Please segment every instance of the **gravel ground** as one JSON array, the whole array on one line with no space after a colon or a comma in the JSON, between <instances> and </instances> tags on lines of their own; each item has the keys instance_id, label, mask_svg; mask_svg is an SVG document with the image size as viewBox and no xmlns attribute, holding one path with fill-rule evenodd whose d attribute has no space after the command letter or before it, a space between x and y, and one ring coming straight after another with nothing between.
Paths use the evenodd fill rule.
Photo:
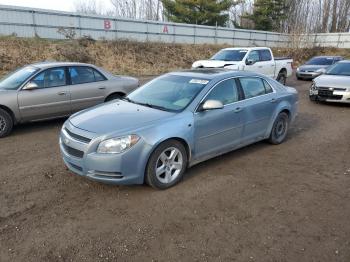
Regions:
<instances>
[{"instance_id":1,"label":"gravel ground","mask_svg":"<svg viewBox=\"0 0 350 262\"><path fill-rule=\"evenodd\" d=\"M283 145L275 146L262 142L208 161L189 169L183 182L167 191L158 191L146 186L112 186L96 183L71 174L63 165L58 149L58 135L64 120L59 120L18 126L12 135L0 141L0 261L212 261L342 261L346 262L350 260L350 106L311 103L308 99L307 92L310 82L297 81L292 78L288 83L300 91L300 109L298 119L291 129L287 140Z\"/></svg>"}]
</instances>

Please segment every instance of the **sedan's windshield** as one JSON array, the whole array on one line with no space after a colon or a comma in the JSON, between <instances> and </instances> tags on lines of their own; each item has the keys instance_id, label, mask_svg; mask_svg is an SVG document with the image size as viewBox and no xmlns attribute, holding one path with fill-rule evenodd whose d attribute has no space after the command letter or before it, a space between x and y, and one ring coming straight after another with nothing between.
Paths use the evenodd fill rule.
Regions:
<instances>
[{"instance_id":1,"label":"sedan's windshield","mask_svg":"<svg viewBox=\"0 0 350 262\"><path fill-rule=\"evenodd\" d=\"M348 63L339 63L335 64L328 69L326 73L328 75L339 75L350 76L350 62Z\"/></svg>"},{"instance_id":2,"label":"sedan's windshield","mask_svg":"<svg viewBox=\"0 0 350 262\"><path fill-rule=\"evenodd\" d=\"M30 77L36 72L40 69L31 66L27 66L19 69L11 73L0 80L0 89L12 90L16 90L17 89Z\"/></svg>"},{"instance_id":3,"label":"sedan's windshield","mask_svg":"<svg viewBox=\"0 0 350 262\"><path fill-rule=\"evenodd\" d=\"M306 65L332 65L333 63L333 58L327 57L317 57L313 58L306 62Z\"/></svg>"},{"instance_id":4,"label":"sedan's windshield","mask_svg":"<svg viewBox=\"0 0 350 262\"><path fill-rule=\"evenodd\" d=\"M211 60L215 60L230 61L242 61L247 52L247 50L242 49L240 50L222 50L220 51L211 58Z\"/></svg>"},{"instance_id":5,"label":"sedan's windshield","mask_svg":"<svg viewBox=\"0 0 350 262\"><path fill-rule=\"evenodd\" d=\"M185 76L170 75L166 75L158 78L146 84L128 95L126 99L131 102L155 108L162 110L171 111L180 111L187 107L197 95L203 88L204 86L208 84L209 80L205 79L194 78Z\"/></svg>"}]
</instances>

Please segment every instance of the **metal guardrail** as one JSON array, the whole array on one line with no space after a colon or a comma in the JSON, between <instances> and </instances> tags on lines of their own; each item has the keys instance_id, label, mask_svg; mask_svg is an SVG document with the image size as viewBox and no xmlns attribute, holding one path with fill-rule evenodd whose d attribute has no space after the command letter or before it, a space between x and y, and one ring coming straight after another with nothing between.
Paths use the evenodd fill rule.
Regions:
<instances>
[{"instance_id":1,"label":"metal guardrail","mask_svg":"<svg viewBox=\"0 0 350 262\"><path fill-rule=\"evenodd\" d=\"M16 35L20 37L38 37L52 39L64 39L64 36L57 31L62 28L72 30L79 36L89 36L95 39L107 39L111 40L120 39L126 39L145 42L147 41L171 43L210 44L229 44L233 46L255 46L286 47L291 46L291 40L290 35L273 32L249 30L227 28L185 24L121 18L103 16L85 15L76 13L27 8L14 6L0 5L0 35ZM343 48L350 48L350 33L332 33L328 34L314 34L301 36L299 41L304 45L308 45L329 46Z\"/></svg>"}]
</instances>

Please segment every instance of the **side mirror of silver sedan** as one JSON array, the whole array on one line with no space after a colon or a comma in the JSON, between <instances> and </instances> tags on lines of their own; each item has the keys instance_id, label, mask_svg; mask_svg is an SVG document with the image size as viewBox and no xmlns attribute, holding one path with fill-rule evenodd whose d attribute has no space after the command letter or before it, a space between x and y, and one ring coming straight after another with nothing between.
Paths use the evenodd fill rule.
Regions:
<instances>
[{"instance_id":1,"label":"side mirror of silver sedan","mask_svg":"<svg viewBox=\"0 0 350 262\"><path fill-rule=\"evenodd\" d=\"M218 100L208 100L204 102L200 108L200 111L213 110L217 109L221 109L225 107L224 106L222 102Z\"/></svg>"},{"instance_id":2,"label":"side mirror of silver sedan","mask_svg":"<svg viewBox=\"0 0 350 262\"><path fill-rule=\"evenodd\" d=\"M39 86L34 82L28 82L23 88L23 90L33 90L39 88Z\"/></svg>"}]
</instances>

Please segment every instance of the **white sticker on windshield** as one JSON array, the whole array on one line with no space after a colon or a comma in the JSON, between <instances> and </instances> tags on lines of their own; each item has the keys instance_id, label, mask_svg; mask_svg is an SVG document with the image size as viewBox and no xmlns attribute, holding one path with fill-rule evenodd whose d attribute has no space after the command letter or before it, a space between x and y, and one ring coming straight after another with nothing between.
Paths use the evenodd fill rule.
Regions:
<instances>
[{"instance_id":1,"label":"white sticker on windshield","mask_svg":"<svg viewBox=\"0 0 350 262\"><path fill-rule=\"evenodd\" d=\"M207 80L195 79L193 79L189 81L189 83L196 84L200 84L204 85L208 84L209 81Z\"/></svg>"}]
</instances>

